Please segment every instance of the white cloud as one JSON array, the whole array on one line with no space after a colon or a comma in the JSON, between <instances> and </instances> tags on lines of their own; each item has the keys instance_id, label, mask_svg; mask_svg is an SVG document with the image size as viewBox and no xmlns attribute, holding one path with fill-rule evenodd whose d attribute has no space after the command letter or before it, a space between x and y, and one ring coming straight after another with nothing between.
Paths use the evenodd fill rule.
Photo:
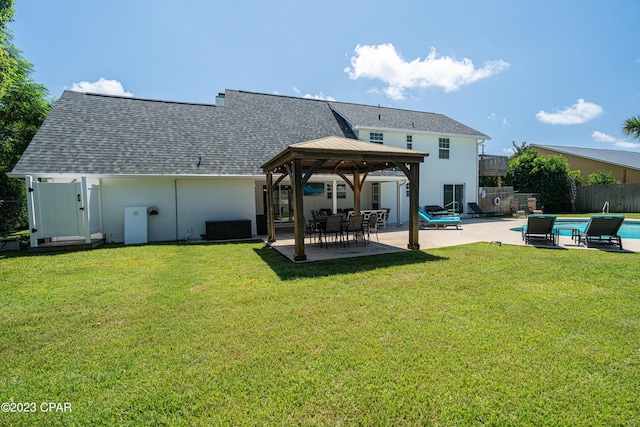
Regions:
<instances>
[{"instance_id":1,"label":"white cloud","mask_svg":"<svg viewBox=\"0 0 640 427\"><path fill-rule=\"evenodd\" d=\"M501 126L502 128L506 128L510 126L510 124L506 118L502 118L500 121ZM497 121L497 117L496 113L491 113L488 117L487 115L487 119L492 121L493 122Z\"/></svg>"},{"instance_id":2,"label":"white cloud","mask_svg":"<svg viewBox=\"0 0 640 427\"><path fill-rule=\"evenodd\" d=\"M546 124L563 125L581 124L589 121L601 115L603 111L602 107L593 103L587 102L583 99L578 99L577 102L570 107L566 107L562 110L557 111L553 113L549 113L541 110L536 114L536 118L541 122Z\"/></svg>"},{"instance_id":3,"label":"white cloud","mask_svg":"<svg viewBox=\"0 0 640 427\"><path fill-rule=\"evenodd\" d=\"M425 59L417 58L409 62L404 60L392 44L388 43L375 46L363 45L357 45L355 49L356 55L350 58L351 66L344 69L354 81L360 78L378 79L389 85L383 90L390 99L403 100L406 89L438 87L447 92L458 90L462 86L470 84L498 73L509 67L510 63L500 60L486 62L482 68L476 68L470 59L464 58L459 61L451 57L439 57L435 48L431 48L429 54Z\"/></svg>"},{"instance_id":4,"label":"white cloud","mask_svg":"<svg viewBox=\"0 0 640 427\"><path fill-rule=\"evenodd\" d=\"M613 145L618 148L632 149L636 149L640 148L640 143L634 143L630 142L620 139L599 131L594 131L592 135L591 135L593 139L599 142L603 142L615 144Z\"/></svg>"},{"instance_id":5,"label":"white cloud","mask_svg":"<svg viewBox=\"0 0 640 427\"><path fill-rule=\"evenodd\" d=\"M107 80L101 77L97 82L91 82L83 81L79 83L73 83L73 84L70 90L75 91L96 93L132 97L133 93L125 91L122 84L116 80Z\"/></svg>"},{"instance_id":6,"label":"white cloud","mask_svg":"<svg viewBox=\"0 0 640 427\"><path fill-rule=\"evenodd\" d=\"M602 132L598 131L594 131L592 135L591 134L592 138L599 142L602 142L615 143L619 141L618 139L612 136Z\"/></svg>"},{"instance_id":7,"label":"white cloud","mask_svg":"<svg viewBox=\"0 0 640 427\"><path fill-rule=\"evenodd\" d=\"M331 96L325 96L322 92L318 95L312 95L308 93L303 96L303 98L320 100L335 101L337 100Z\"/></svg>"}]
</instances>

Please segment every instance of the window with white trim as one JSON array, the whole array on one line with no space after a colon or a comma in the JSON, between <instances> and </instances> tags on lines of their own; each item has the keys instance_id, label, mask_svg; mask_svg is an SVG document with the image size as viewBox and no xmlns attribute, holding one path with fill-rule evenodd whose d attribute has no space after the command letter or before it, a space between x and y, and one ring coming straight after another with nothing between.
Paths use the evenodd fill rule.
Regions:
<instances>
[{"instance_id":1,"label":"window with white trim","mask_svg":"<svg viewBox=\"0 0 640 427\"><path fill-rule=\"evenodd\" d=\"M344 183L338 183L336 184L337 192L337 199L346 198L346 184ZM332 194L332 184L328 183L326 189L327 187L327 191L326 191L328 199L332 199L333 195Z\"/></svg>"},{"instance_id":2,"label":"window with white trim","mask_svg":"<svg viewBox=\"0 0 640 427\"><path fill-rule=\"evenodd\" d=\"M412 149L412 135L407 135L406 138L406 145L407 149Z\"/></svg>"},{"instance_id":3,"label":"window with white trim","mask_svg":"<svg viewBox=\"0 0 640 427\"><path fill-rule=\"evenodd\" d=\"M374 143L383 144L383 133L377 133L371 132L370 135L370 142Z\"/></svg>"},{"instance_id":4,"label":"window with white trim","mask_svg":"<svg viewBox=\"0 0 640 427\"><path fill-rule=\"evenodd\" d=\"M439 138L439 158L442 159L449 159L450 157L450 142L449 138Z\"/></svg>"}]
</instances>

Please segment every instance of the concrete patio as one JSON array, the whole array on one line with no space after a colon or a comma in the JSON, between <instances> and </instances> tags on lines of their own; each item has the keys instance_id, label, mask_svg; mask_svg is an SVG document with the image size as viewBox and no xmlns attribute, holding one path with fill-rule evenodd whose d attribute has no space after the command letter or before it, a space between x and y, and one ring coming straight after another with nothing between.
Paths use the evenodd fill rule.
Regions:
<instances>
[{"instance_id":1,"label":"concrete patio","mask_svg":"<svg viewBox=\"0 0 640 427\"><path fill-rule=\"evenodd\" d=\"M525 246L521 233L510 229L520 227L526 223L526 219L506 218L488 218L472 219L463 219L460 229L449 227L445 229L420 229L419 234L419 243L422 250L480 242L492 242L496 244L508 244ZM399 227L393 223L379 230L379 244L372 235L372 242L364 246L360 238L357 243L351 242L349 247L343 247L340 243L336 244L330 241L327 248L310 241L308 236L305 240L305 251L307 255L307 262L408 251L408 228L406 224ZM560 236L558 246L554 246L543 240L532 239L532 244L526 245L533 248L544 248L594 250L613 250L607 243L594 248L587 248L583 245L579 245L568 236ZM270 245L286 257L293 261L294 250L293 229L277 229L276 236L278 240ZM640 252L640 239L622 239L624 252Z\"/></svg>"}]
</instances>

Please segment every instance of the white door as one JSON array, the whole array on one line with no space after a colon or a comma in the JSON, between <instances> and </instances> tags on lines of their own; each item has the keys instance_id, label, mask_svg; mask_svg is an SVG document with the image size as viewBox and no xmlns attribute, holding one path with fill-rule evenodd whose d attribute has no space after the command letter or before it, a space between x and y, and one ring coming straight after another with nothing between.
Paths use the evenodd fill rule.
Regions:
<instances>
[{"instance_id":1,"label":"white door","mask_svg":"<svg viewBox=\"0 0 640 427\"><path fill-rule=\"evenodd\" d=\"M443 187L443 200L444 204L443 207L448 210L453 211L457 214L462 214L464 209L464 184L445 184Z\"/></svg>"}]
</instances>

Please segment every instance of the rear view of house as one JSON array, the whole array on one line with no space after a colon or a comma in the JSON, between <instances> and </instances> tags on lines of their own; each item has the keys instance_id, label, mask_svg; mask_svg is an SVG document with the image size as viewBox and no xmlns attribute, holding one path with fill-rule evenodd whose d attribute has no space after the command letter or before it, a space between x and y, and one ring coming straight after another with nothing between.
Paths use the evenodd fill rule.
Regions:
<instances>
[{"instance_id":1,"label":"rear view of house","mask_svg":"<svg viewBox=\"0 0 640 427\"><path fill-rule=\"evenodd\" d=\"M86 239L103 237L110 242L145 242L208 238L207 222L232 221L244 237L265 234L266 178L260 166L290 145L333 136L416 150L431 154L425 160L420 178L420 204L448 205L464 215L467 203L478 201L478 143L490 137L440 114L231 90L226 90L214 104L183 103L65 91L10 175L28 180L32 247L42 239L81 236ZM402 173L391 170L369 176L361 192L361 209L389 209L388 224L405 222L409 216L406 179ZM354 206L353 194L339 177L328 175L313 175L304 194L305 215L311 216L311 210L348 210ZM277 222L286 223L292 220L292 184L285 179L273 191ZM130 235L145 226L145 235Z\"/></svg>"}]
</instances>

